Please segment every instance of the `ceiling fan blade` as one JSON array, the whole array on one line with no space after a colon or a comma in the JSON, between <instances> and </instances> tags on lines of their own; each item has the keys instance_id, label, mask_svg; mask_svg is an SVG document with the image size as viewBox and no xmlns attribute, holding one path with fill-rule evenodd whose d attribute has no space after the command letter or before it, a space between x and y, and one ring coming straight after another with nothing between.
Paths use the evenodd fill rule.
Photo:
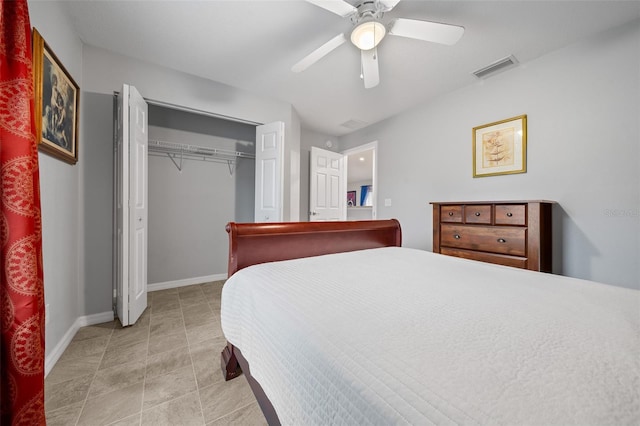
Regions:
<instances>
[{"instance_id":1,"label":"ceiling fan blade","mask_svg":"<svg viewBox=\"0 0 640 426\"><path fill-rule=\"evenodd\" d=\"M379 84L379 74L378 59L377 48L367 50L362 50L361 53L362 69L362 73L364 81L364 87L368 89L369 88L373 88Z\"/></svg>"},{"instance_id":2,"label":"ceiling fan blade","mask_svg":"<svg viewBox=\"0 0 640 426\"><path fill-rule=\"evenodd\" d=\"M293 66L291 69L294 72L301 72L335 49L347 41L344 34L340 34L335 37L315 50Z\"/></svg>"},{"instance_id":3,"label":"ceiling fan blade","mask_svg":"<svg viewBox=\"0 0 640 426\"><path fill-rule=\"evenodd\" d=\"M379 0L379 1L384 7L384 11L387 12L393 9L400 1L401 0Z\"/></svg>"},{"instance_id":4,"label":"ceiling fan blade","mask_svg":"<svg viewBox=\"0 0 640 426\"><path fill-rule=\"evenodd\" d=\"M348 3L342 0L306 0L306 1L340 16L345 17L357 11L355 7Z\"/></svg>"},{"instance_id":5,"label":"ceiling fan blade","mask_svg":"<svg viewBox=\"0 0 640 426\"><path fill-rule=\"evenodd\" d=\"M439 23L427 21L414 20L410 19L399 18L392 22L391 29L388 34L399 36L437 43L448 45L452 45L458 42L464 32L464 28L460 26Z\"/></svg>"}]
</instances>

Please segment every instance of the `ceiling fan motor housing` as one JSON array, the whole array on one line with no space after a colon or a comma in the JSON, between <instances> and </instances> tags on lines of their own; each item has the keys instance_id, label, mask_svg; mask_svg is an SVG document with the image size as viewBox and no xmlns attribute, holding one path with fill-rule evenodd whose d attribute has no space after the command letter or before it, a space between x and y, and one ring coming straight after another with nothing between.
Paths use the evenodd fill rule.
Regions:
<instances>
[{"instance_id":1,"label":"ceiling fan motor housing","mask_svg":"<svg viewBox=\"0 0 640 426\"><path fill-rule=\"evenodd\" d=\"M355 26L361 23L370 20L378 20L382 19L384 12L380 6L377 0L365 0L355 4L354 6L357 10L357 13L355 13L351 16L351 20Z\"/></svg>"}]
</instances>

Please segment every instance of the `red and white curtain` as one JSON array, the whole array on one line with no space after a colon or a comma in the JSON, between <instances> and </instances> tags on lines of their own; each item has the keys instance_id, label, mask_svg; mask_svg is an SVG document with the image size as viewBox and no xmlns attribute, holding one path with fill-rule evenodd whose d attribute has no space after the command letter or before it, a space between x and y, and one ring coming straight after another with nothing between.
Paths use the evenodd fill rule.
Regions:
<instances>
[{"instance_id":1,"label":"red and white curtain","mask_svg":"<svg viewBox=\"0 0 640 426\"><path fill-rule=\"evenodd\" d=\"M1 328L0 374L1 380L0 397L1 425L46 425L44 409L44 302L38 157L33 114L33 97L31 29L26 0L2 1L0 5L0 233L0 258L1 280L0 290Z\"/></svg>"}]
</instances>

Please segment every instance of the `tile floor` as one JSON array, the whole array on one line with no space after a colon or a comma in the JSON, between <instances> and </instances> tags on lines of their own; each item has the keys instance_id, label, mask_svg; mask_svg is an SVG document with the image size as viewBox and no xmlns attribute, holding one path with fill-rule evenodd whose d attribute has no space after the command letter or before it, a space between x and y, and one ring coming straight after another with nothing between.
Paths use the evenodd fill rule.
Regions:
<instances>
[{"instance_id":1,"label":"tile floor","mask_svg":"<svg viewBox=\"0 0 640 426\"><path fill-rule=\"evenodd\" d=\"M225 343L220 326L220 298L223 281L208 283L148 293L148 308L134 326L124 328L116 321L81 328L45 380L45 405L48 425L231 425L264 425L266 422L244 377L225 382L220 371L220 353Z\"/></svg>"}]
</instances>

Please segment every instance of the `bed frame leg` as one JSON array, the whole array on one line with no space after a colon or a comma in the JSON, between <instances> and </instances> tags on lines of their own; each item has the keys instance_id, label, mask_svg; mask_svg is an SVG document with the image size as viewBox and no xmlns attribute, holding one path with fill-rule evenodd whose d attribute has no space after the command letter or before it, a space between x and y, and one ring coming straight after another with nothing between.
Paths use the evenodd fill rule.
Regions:
<instances>
[{"instance_id":1,"label":"bed frame leg","mask_svg":"<svg viewBox=\"0 0 640 426\"><path fill-rule=\"evenodd\" d=\"M230 380L242 374L242 371L240 367L234 352L234 346L227 342L227 344L223 350L221 354L221 367L223 375L226 381Z\"/></svg>"}]
</instances>

